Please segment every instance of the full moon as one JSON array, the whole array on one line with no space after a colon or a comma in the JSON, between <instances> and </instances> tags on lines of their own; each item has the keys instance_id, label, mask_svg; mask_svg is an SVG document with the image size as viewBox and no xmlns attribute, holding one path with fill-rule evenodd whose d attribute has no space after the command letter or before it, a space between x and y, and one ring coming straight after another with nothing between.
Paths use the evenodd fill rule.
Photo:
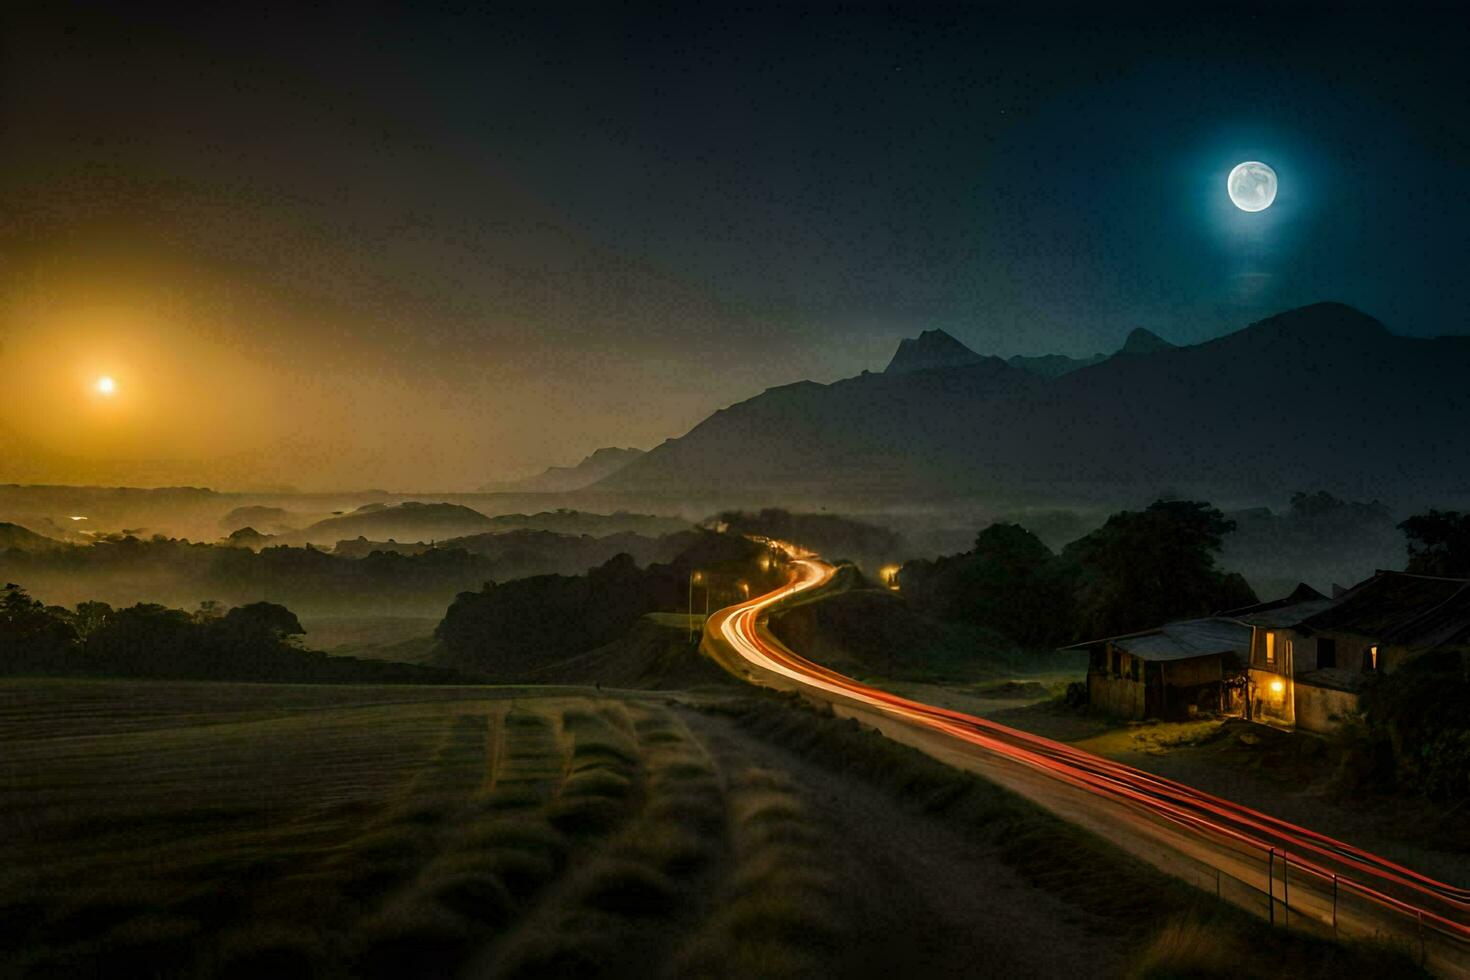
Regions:
<instances>
[{"instance_id":1,"label":"full moon","mask_svg":"<svg viewBox=\"0 0 1470 980\"><path fill-rule=\"evenodd\" d=\"M103 376L98 378L95 384L95 388L98 393L104 396L110 396L115 392L116 386L114 380L109 376Z\"/></svg>"},{"instance_id":2,"label":"full moon","mask_svg":"<svg viewBox=\"0 0 1470 980\"><path fill-rule=\"evenodd\" d=\"M1269 165L1255 161L1246 161L1235 166L1228 177L1227 188L1230 199L1240 209L1247 212L1260 212L1271 206L1277 193L1277 175Z\"/></svg>"}]
</instances>

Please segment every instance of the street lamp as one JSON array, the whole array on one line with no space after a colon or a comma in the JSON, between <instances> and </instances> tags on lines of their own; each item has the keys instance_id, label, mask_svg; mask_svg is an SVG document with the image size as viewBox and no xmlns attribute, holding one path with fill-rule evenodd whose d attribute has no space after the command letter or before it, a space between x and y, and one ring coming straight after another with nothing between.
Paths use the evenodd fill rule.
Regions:
<instances>
[{"instance_id":1,"label":"street lamp","mask_svg":"<svg viewBox=\"0 0 1470 980\"><path fill-rule=\"evenodd\" d=\"M688 639L692 642L694 634L693 626L692 599L693 588L696 582L703 583L703 573L697 570L691 572L688 585ZM705 590L706 618L708 614L708 590L706 586Z\"/></svg>"}]
</instances>

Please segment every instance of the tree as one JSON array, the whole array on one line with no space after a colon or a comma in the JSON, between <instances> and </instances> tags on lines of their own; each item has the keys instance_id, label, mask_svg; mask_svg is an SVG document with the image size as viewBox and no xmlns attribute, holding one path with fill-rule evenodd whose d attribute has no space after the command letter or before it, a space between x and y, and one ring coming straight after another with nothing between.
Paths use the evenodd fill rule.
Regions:
<instances>
[{"instance_id":1,"label":"tree","mask_svg":"<svg viewBox=\"0 0 1470 980\"><path fill-rule=\"evenodd\" d=\"M270 638L279 643L286 643L290 637L306 635L297 615L283 605L261 601L230 609L220 622L228 629L242 635L256 635Z\"/></svg>"},{"instance_id":2,"label":"tree","mask_svg":"<svg viewBox=\"0 0 1470 980\"><path fill-rule=\"evenodd\" d=\"M1161 499L1142 512L1125 511L1112 515L1103 527L1067 546L1062 555L1073 567L1078 583L1077 631L1084 637L1115 635L1149 628L1173 620L1194 617L1258 601L1241 575L1222 573L1214 563L1225 536L1236 524L1206 502Z\"/></svg>"},{"instance_id":3,"label":"tree","mask_svg":"<svg viewBox=\"0 0 1470 980\"><path fill-rule=\"evenodd\" d=\"M225 608L222 603L217 600L202 600L192 617L194 622L198 624L207 624L221 618L225 613Z\"/></svg>"},{"instance_id":4,"label":"tree","mask_svg":"<svg viewBox=\"0 0 1470 980\"><path fill-rule=\"evenodd\" d=\"M945 619L971 623L996 631L1024 648L1044 648L1069 638L1073 602L1067 579L1055 556L1037 536L1018 524L996 523L978 533L972 552L931 561L908 562L899 573L900 588L916 607Z\"/></svg>"},{"instance_id":5,"label":"tree","mask_svg":"<svg viewBox=\"0 0 1470 980\"><path fill-rule=\"evenodd\" d=\"M193 676L192 672L181 669L195 651L197 632L191 616L182 610L170 609L158 604L139 604L113 612L102 626L89 636L84 648L89 664L97 671L125 676Z\"/></svg>"},{"instance_id":6,"label":"tree","mask_svg":"<svg viewBox=\"0 0 1470 980\"><path fill-rule=\"evenodd\" d=\"M77 604L73 618L73 623L79 640L84 643L91 635L104 626L113 613L113 609L108 603L100 601L85 601Z\"/></svg>"},{"instance_id":7,"label":"tree","mask_svg":"<svg viewBox=\"0 0 1470 980\"><path fill-rule=\"evenodd\" d=\"M1406 571L1416 574L1457 578L1470 578L1470 514L1431 509L1426 513L1413 516L1398 525L1408 538Z\"/></svg>"},{"instance_id":8,"label":"tree","mask_svg":"<svg viewBox=\"0 0 1470 980\"><path fill-rule=\"evenodd\" d=\"M10 582L0 593L0 671L13 672L54 669L64 665L64 659L75 645L76 635L71 625L53 614L16 584Z\"/></svg>"}]
</instances>

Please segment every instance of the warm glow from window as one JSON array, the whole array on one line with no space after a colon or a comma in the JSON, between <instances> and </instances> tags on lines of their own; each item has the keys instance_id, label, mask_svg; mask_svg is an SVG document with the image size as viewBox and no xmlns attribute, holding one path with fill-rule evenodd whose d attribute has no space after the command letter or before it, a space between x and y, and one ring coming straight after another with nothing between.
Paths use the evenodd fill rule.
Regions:
<instances>
[{"instance_id":1,"label":"warm glow from window","mask_svg":"<svg viewBox=\"0 0 1470 980\"><path fill-rule=\"evenodd\" d=\"M1274 632L1267 631L1265 635L1266 653L1266 661L1269 665L1275 662L1275 636Z\"/></svg>"},{"instance_id":2,"label":"warm glow from window","mask_svg":"<svg viewBox=\"0 0 1470 980\"><path fill-rule=\"evenodd\" d=\"M1370 661L1372 670L1378 670L1378 655L1379 649L1377 645L1372 645L1370 648Z\"/></svg>"},{"instance_id":3,"label":"warm glow from window","mask_svg":"<svg viewBox=\"0 0 1470 980\"><path fill-rule=\"evenodd\" d=\"M114 380L109 376L103 376L98 378L95 384L95 390L100 394L104 396L110 396L115 393L116 386Z\"/></svg>"},{"instance_id":4,"label":"warm glow from window","mask_svg":"<svg viewBox=\"0 0 1470 980\"><path fill-rule=\"evenodd\" d=\"M1277 679L1272 681L1270 684L1270 689L1273 694L1279 695L1284 692L1284 684L1282 680Z\"/></svg>"}]
</instances>

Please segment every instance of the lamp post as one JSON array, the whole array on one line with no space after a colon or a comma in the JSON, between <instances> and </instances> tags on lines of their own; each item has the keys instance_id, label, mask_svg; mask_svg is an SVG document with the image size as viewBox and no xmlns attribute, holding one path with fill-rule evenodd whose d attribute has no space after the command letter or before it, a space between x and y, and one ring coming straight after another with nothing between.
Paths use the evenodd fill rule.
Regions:
<instances>
[{"instance_id":1,"label":"lamp post","mask_svg":"<svg viewBox=\"0 0 1470 980\"><path fill-rule=\"evenodd\" d=\"M693 625L692 598L694 583L703 581L702 573L698 571L691 571L688 584L688 639L692 642L694 634ZM706 609L706 618L708 614L708 588L705 589Z\"/></svg>"}]
</instances>

